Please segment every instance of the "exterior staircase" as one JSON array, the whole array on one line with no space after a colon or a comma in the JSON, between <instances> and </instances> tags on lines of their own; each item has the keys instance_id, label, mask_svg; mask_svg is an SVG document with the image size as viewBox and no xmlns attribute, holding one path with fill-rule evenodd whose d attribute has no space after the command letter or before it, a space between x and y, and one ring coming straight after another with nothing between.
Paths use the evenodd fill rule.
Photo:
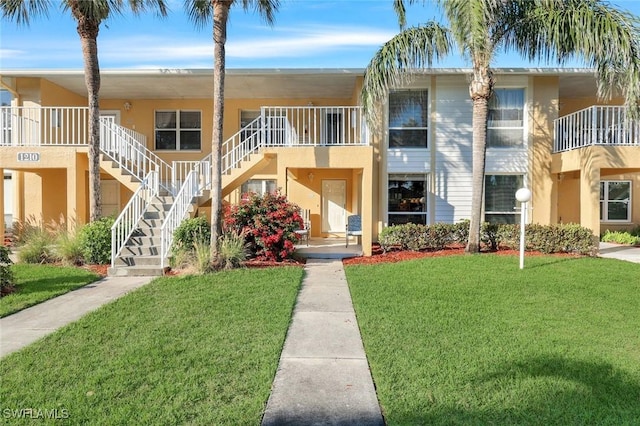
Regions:
<instances>
[{"instance_id":1,"label":"exterior staircase","mask_svg":"<svg viewBox=\"0 0 640 426\"><path fill-rule=\"evenodd\" d=\"M172 195L156 195L151 201L147 209L138 223L130 238L126 242L120 253L115 259L114 265L108 271L109 276L160 276L164 274L163 260L160 255L160 250L161 241L160 230L167 213L171 209L174 200Z\"/></svg>"}]
</instances>

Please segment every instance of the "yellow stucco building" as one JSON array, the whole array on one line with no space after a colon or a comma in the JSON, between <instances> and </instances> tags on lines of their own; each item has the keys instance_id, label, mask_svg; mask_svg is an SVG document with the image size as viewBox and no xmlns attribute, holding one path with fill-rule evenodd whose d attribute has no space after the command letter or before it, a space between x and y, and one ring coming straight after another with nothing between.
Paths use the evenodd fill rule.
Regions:
<instances>
[{"instance_id":1,"label":"yellow stucco building","mask_svg":"<svg viewBox=\"0 0 640 426\"><path fill-rule=\"evenodd\" d=\"M382 227L399 223L455 222L469 217L471 204L471 165L472 111L465 69L431 69L416 75L410 84L391 92L382 108L384 120L373 128L368 127L358 100L364 71L359 69L228 70L226 75L223 162L223 192L228 201L237 202L244 191L267 191L279 188L292 201L310 212L311 238L344 237L346 216L359 215L363 221L362 250L367 256ZM628 120L621 99L598 101L593 71L578 69L497 69L496 93L490 107L485 185L484 215L486 221L515 222L520 219L514 195L518 187L527 186L532 192L530 221L537 223L579 223L599 234L607 229L631 228L640 224L640 197L633 196L640 188L640 123ZM160 189L177 195L191 175L195 180L198 211L207 212L208 157L211 147L213 72L209 70L103 70L101 87L102 199L104 215L123 211L151 170L155 172ZM87 101L82 71L2 70L0 80L6 102L0 114L0 170L6 181L0 188L1 231L31 216L47 221L61 218L83 224L88 220Z\"/></svg>"}]
</instances>

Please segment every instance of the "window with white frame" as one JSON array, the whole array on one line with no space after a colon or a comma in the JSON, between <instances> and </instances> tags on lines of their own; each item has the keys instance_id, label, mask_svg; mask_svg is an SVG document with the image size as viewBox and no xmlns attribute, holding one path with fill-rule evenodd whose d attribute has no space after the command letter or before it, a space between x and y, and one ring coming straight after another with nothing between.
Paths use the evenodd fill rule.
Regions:
<instances>
[{"instance_id":1,"label":"window with white frame","mask_svg":"<svg viewBox=\"0 0 640 426\"><path fill-rule=\"evenodd\" d=\"M388 182L388 226L408 223L427 224L427 175L423 174L417 175L389 175Z\"/></svg>"},{"instance_id":2,"label":"window with white frame","mask_svg":"<svg viewBox=\"0 0 640 426\"><path fill-rule=\"evenodd\" d=\"M489 102L487 129L487 147L519 147L523 145L524 141L524 116L525 90L522 88L497 88L494 92Z\"/></svg>"},{"instance_id":3,"label":"window with white frame","mask_svg":"<svg viewBox=\"0 0 640 426\"><path fill-rule=\"evenodd\" d=\"M629 222L631 219L631 181L600 181L600 220L604 222Z\"/></svg>"},{"instance_id":4,"label":"window with white frame","mask_svg":"<svg viewBox=\"0 0 640 426\"><path fill-rule=\"evenodd\" d=\"M155 111L155 150L174 150L178 151L189 150L201 150L201 111L173 110Z\"/></svg>"},{"instance_id":5,"label":"window with white frame","mask_svg":"<svg viewBox=\"0 0 640 426\"><path fill-rule=\"evenodd\" d=\"M524 180L522 175L485 175L484 206L485 213L483 219L487 222L497 224L512 224L520 222L520 203L516 199L515 194L517 190L523 187Z\"/></svg>"},{"instance_id":6,"label":"window with white frame","mask_svg":"<svg viewBox=\"0 0 640 426\"><path fill-rule=\"evenodd\" d=\"M251 179L244 182L241 186L241 192L243 196L250 193L254 193L261 196L267 193L275 193L277 190L277 185L276 180L268 179Z\"/></svg>"},{"instance_id":7,"label":"window with white frame","mask_svg":"<svg viewBox=\"0 0 640 426\"><path fill-rule=\"evenodd\" d=\"M428 92L425 90L403 90L401 91L392 91L389 95L389 148L428 148L428 123L429 119L428 110Z\"/></svg>"}]
</instances>

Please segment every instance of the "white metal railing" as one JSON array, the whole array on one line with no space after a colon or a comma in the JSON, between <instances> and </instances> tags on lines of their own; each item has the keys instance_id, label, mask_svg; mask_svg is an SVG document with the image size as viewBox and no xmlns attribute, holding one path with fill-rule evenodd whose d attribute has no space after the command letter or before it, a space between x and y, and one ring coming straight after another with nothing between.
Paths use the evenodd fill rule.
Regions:
<instances>
[{"instance_id":1,"label":"white metal railing","mask_svg":"<svg viewBox=\"0 0 640 426\"><path fill-rule=\"evenodd\" d=\"M115 221L111 228L112 234L112 247L111 266L115 267L115 261L125 244L134 232L153 198L159 194L159 176L157 170L151 170L145 178L141 181L140 185Z\"/></svg>"},{"instance_id":2,"label":"white metal railing","mask_svg":"<svg viewBox=\"0 0 640 426\"><path fill-rule=\"evenodd\" d=\"M312 106L302 107L284 107L266 106L261 108L261 115L223 143L221 161L223 174L228 173L231 169L235 168L252 153L264 147L328 146L342 146L369 145L370 135L361 107L345 106L317 107Z\"/></svg>"},{"instance_id":3,"label":"white metal railing","mask_svg":"<svg viewBox=\"0 0 640 426\"><path fill-rule=\"evenodd\" d=\"M262 118L258 117L224 142L222 148L221 164L222 174L226 174L232 169L238 167L239 163L247 158L250 154L258 151L263 145Z\"/></svg>"},{"instance_id":4,"label":"white metal railing","mask_svg":"<svg viewBox=\"0 0 640 426\"><path fill-rule=\"evenodd\" d=\"M199 180L200 173L199 166L196 165L187 175L180 189L175 196L174 203L165 217L160 232L161 237L160 248L161 267L164 268L173 240L173 235L174 231L181 223L184 219L191 204L195 196L202 192Z\"/></svg>"},{"instance_id":5,"label":"white metal railing","mask_svg":"<svg viewBox=\"0 0 640 426\"><path fill-rule=\"evenodd\" d=\"M85 145L89 144L88 117L88 108L84 107L20 107L2 106L0 110L0 146L45 146Z\"/></svg>"},{"instance_id":6,"label":"white metal railing","mask_svg":"<svg viewBox=\"0 0 640 426\"><path fill-rule=\"evenodd\" d=\"M266 146L301 146L367 145L369 141L369 134L362 108L355 106L336 106L318 107L312 106L300 107L292 106L282 107L266 106L261 108L262 129L263 133L262 139Z\"/></svg>"},{"instance_id":7,"label":"white metal railing","mask_svg":"<svg viewBox=\"0 0 640 426\"><path fill-rule=\"evenodd\" d=\"M628 116L626 106L592 106L554 120L555 131L554 152L561 152L594 145L619 146L640 146L640 120L631 120Z\"/></svg>"},{"instance_id":8,"label":"white metal railing","mask_svg":"<svg viewBox=\"0 0 640 426\"><path fill-rule=\"evenodd\" d=\"M120 167L130 173L141 181L151 170L156 170L159 175L159 186L173 194L171 181L172 175L172 167L154 153L147 149L143 139L141 140L138 135L143 136L138 133L118 125L108 118L101 118L100 135L100 143L102 152L108 157L119 164Z\"/></svg>"},{"instance_id":9,"label":"white metal railing","mask_svg":"<svg viewBox=\"0 0 640 426\"><path fill-rule=\"evenodd\" d=\"M197 161L173 161L171 165L172 169L172 175L171 182L175 189L174 194L177 193L186 179L187 175L193 170L197 170L198 174L199 185L203 189L210 189L211 184L211 154L209 154L201 160Z\"/></svg>"}]
</instances>

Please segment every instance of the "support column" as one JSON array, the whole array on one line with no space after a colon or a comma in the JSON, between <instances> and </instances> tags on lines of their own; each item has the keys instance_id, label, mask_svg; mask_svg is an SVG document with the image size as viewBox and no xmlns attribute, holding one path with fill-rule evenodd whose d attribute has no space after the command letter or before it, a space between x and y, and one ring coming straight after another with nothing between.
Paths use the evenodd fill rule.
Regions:
<instances>
[{"instance_id":1,"label":"support column","mask_svg":"<svg viewBox=\"0 0 640 426\"><path fill-rule=\"evenodd\" d=\"M362 244L363 254L366 256L371 256L372 252L372 239L374 230L373 215L374 206L373 201L373 191L368 189L373 187L373 159L369 157L370 163L363 167L361 184L362 192L360 195L362 202L362 228L364 232L362 234Z\"/></svg>"},{"instance_id":2,"label":"support column","mask_svg":"<svg viewBox=\"0 0 640 426\"><path fill-rule=\"evenodd\" d=\"M2 183L0 186L0 238L2 238L2 242L0 244L4 244L4 238L6 226L4 219L5 215L4 194L4 168L0 168L0 178L2 179Z\"/></svg>"},{"instance_id":3,"label":"support column","mask_svg":"<svg viewBox=\"0 0 640 426\"><path fill-rule=\"evenodd\" d=\"M66 169L66 218L67 230L71 230L69 227L70 224L78 225L78 219L77 215L78 211L78 201L79 189L77 183L76 163L74 160L73 164L68 165Z\"/></svg>"},{"instance_id":4,"label":"support column","mask_svg":"<svg viewBox=\"0 0 640 426\"><path fill-rule=\"evenodd\" d=\"M594 235L599 237L600 233L600 208L599 204L600 200L600 168L593 167L592 165L583 165L580 177L580 222L581 226L591 229Z\"/></svg>"}]
</instances>

